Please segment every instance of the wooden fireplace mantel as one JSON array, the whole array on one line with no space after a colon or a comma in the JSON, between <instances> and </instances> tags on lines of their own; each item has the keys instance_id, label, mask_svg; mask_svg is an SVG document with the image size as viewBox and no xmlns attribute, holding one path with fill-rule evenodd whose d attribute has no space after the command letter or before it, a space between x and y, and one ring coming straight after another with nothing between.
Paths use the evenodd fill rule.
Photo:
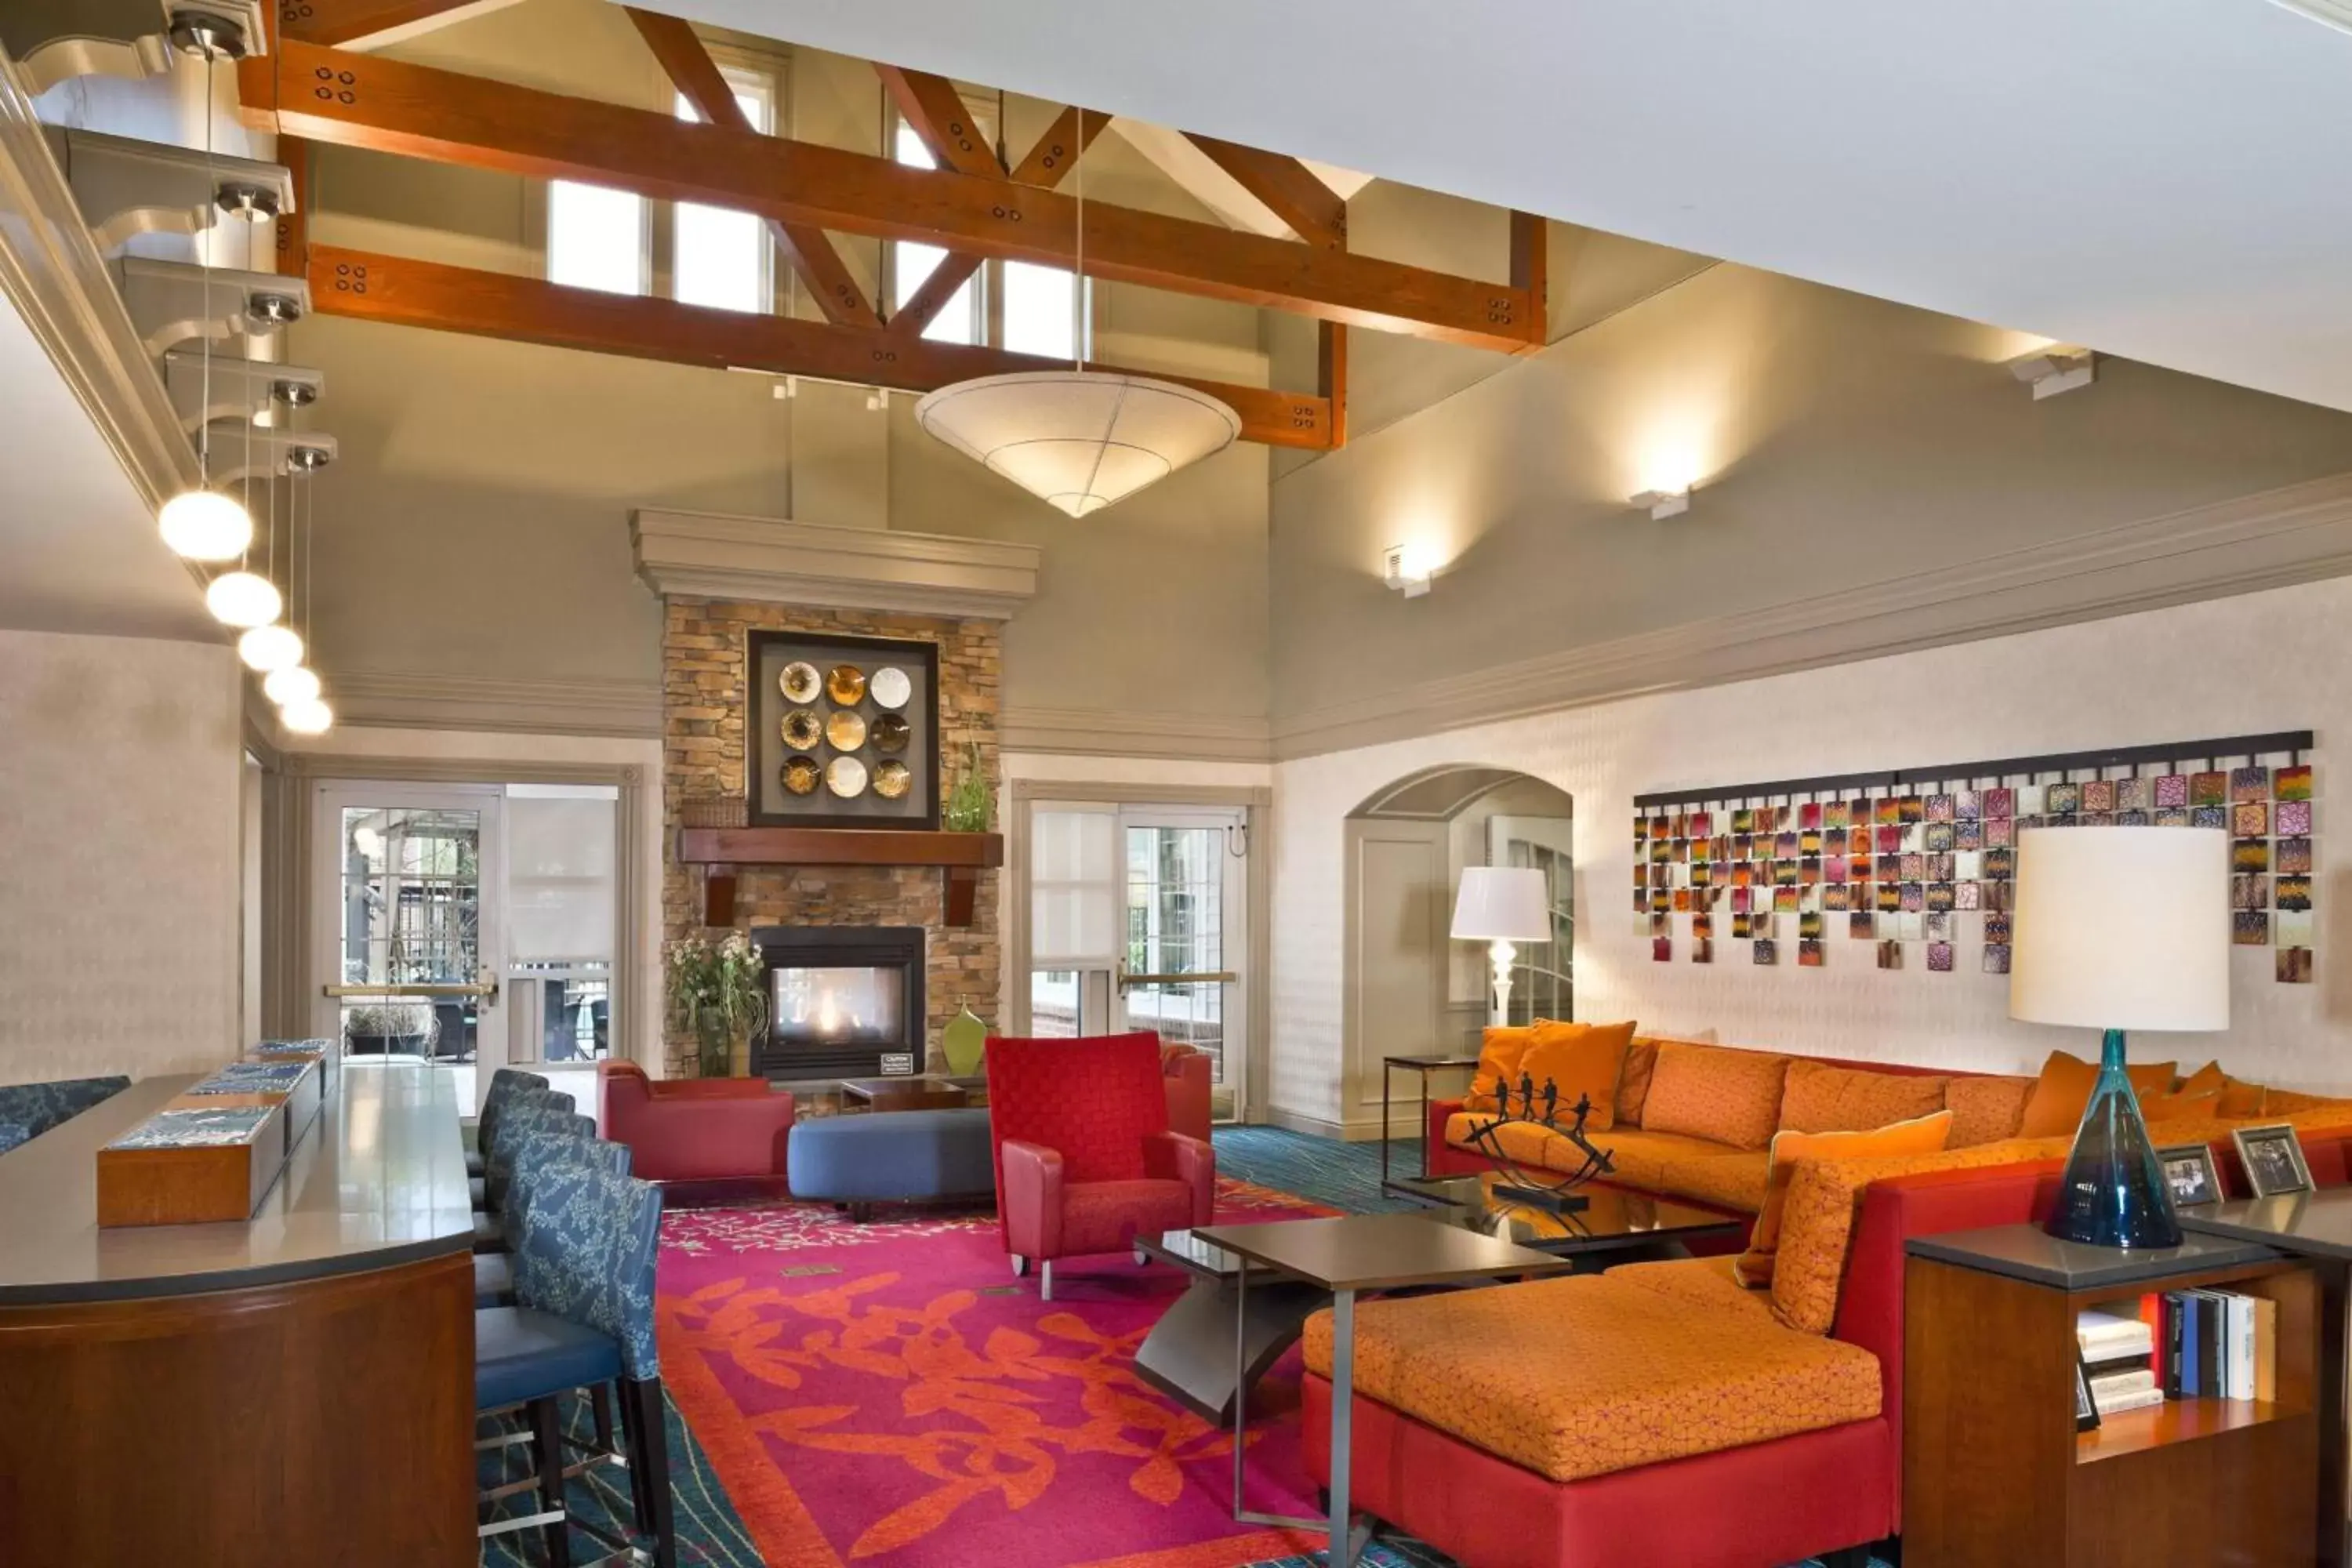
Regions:
<instances>
[{"instance_id":1,"label":"wooden fireplace mantel","mask_svg":"<svg viewBox=\"0 0 2352 1568\"><path fill-rule=\"evenodd\" d=\"M748 827L686 827L677 831L676 851L678 863L703 867L705 924L729 927L734 923L735 868L741 866L905 866L941 868L945 879L944 921L950 926L970 926L973 918L980 871L1003 866L1004 845L1002 834L889 829Z\"/></svg>"}]
</instances>

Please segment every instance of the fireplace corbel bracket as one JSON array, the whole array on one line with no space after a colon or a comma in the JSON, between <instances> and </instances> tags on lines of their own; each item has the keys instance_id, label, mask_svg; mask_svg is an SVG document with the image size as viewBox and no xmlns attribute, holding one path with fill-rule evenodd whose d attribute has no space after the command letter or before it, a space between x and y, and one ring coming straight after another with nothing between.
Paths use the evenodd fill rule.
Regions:
<instances>
[{"instance_id":1,"label":"fireplace corbel bracket","mask_svg":"<svg viewBox=\"0 0 2352 1568\"><path fill-rule=\"evenodd\" d=\"M679 828L675 847L677 862L700 868L705 925L730 927L736 923L737 870L743 866L928 866L940 868L942 878L942 921L950 927L970 927L976 916L981 872L1003 866L1004 847L1002 834L926 831L764 827L713 828Z\"/></svg>"}]
</instances>

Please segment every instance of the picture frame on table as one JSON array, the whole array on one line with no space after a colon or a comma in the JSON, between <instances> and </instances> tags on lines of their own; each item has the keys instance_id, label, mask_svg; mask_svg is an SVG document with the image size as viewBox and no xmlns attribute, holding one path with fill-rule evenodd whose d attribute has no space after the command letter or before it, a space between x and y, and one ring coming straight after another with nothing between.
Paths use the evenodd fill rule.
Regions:
<instances>
[{"instance_id":1,"label":"picture frame on table","mask_svg":"<svg viewBox=\"0 0 2352 1568\"><path fill-rule=\"evenodd\" d=\"M2314 1183L2296 1132L2291 1124L2278 1123L2233 1130L2231 1136L2247 1176L2250 1191L2254 1197L2260 1198L2313 1190Z\"/></svg>"},{"instance_id":2,"label":"picture frame on table","mask_svg":"<svg viewBox=\"0 0 2352 1568\"><path fill-rule=\"evenodd\" d=\"M2155 1150L2167 1191L2175 1208L2191 1207L2221 1201L2222 1189L2212 1151L2205 1143L2189 1143Z\"/></svg>"},{"instance_id":3,"label":"picture frame on table","mask_svg":"<svg viewBox=\"0 0 2352 1568\"><path fill-rule=\"evenodd\" d=\"M2087 1364L2078 1346L2074 1384L2074 1425L2078 1432L2096 1429L2101 1424L2101 1417L2093 1395Z\"/></svg>"}]
</instances>

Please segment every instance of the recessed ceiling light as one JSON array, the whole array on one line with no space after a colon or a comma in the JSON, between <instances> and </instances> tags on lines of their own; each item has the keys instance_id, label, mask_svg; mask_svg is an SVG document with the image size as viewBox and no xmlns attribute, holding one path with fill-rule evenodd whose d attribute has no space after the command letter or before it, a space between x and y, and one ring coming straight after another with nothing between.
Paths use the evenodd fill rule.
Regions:
<instances>
[{"instance_id":1,"label":"recessed ceiling light","mask_svg":"<svg viewBox=\"0 0 2352 1568\"><path fill-rule=\"evenodd\" d=\"M1629 499L1633 506L1648 510L1653 519L1661 521L1684 514L1689 510L1690 490L1686 488L1676 490L1644 490Z\"/></svg>"}]
</instances>

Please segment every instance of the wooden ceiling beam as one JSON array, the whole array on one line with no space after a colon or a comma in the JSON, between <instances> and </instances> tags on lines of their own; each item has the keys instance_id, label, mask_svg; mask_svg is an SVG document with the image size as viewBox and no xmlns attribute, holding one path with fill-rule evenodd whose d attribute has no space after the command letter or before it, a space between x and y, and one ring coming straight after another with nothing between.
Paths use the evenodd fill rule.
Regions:
<instances>
[{"instance_id":1,"label":"wooden ceiling beam","mask_svg":"<svg viewBox=\"0 0 2352 1568\"><path fill-rule=\"evenodd\" d=\"M1549 266L1548 249L1549 229L1547 220L1539 215L1516 210L1510 214L1510 269L1513 287L1524 292L1530 301L1534 329L1525 353L1543 346L1548 340Z\"/></svg>"},{"instance_id":2,"label":"wooden ceiling beam","mask_svg":"<svg viewBox=\"0 0 2352 1568\"><path fill-rule=\"evenodd\" d=\"M277 0L276 7L281 35L286 38L319 45L338 46L465 8L478 0Z\"/></svg>"},{"instance_id":3,"label":"wooden ceiling beam","mask_svg":"<svg viewBox=\"0 0 2352 1568\"><path fill-rule=\"evenodd\" d=\"M722 72L692 26L681 18L626 6L631 20L675 86L705 121L741 132L755 133ZM821 227L770 217L767 225L781 257L798 274L829 322L875 328L882 323L878 311L851 273L830 237Z\"/></svg>"},{"instance_id":4,"label":"wooden ceiling beam","mask_svg":"<svg viewBox=\"0 0 2352 1568\"><path fill-rule=\"evenodd\" d=\"M1307 243L1339 250L1346 249L1347 215L1345 201L1296 159L1188 132L1185 138Z\"/></svg>"},{"instance_id":5,"label":"wooden ceiling beam","mask_svg":"<svg viewBox=\"0 0 2352 1568\"><path fill-rule=\"evenodd\" d=\"M238 63L246 118L262 130L537 178L600 182L658 199L700 202L838 231L920 241L983 255L1066 266L1076 241L1076 204L1057 193L740 131L289 40L277 54ZM1086 211L1087 274L1389 331L1517 353L1541 342L1544 321L1525 289L1095 202Z\"/></svg>"},{"instance_id":6,"label":"wooden ceiling beam","mask_svg":"<svg viewBox=\"0 0 2352 1568\"><path fill-rule=\"evenodd\" d=\"M983 178L1002 178L1005 171L993 148L977 128L958 89L946 78L877 63L874 67L892 101L940 166Z\"/></svg>"},{"instance_id":7,"label":"wooden ceiling beam","mask_svg":"<svg viewBox=\"0 0 2352 1568\"><path fill-rule=\"evenodd\" d=\"M963 380L999 374L1066 368L1067 362L988 348L900 339L880 331L776 316L697 307L656 298L563 287L535 279L314 245L307 274L315 310L320 313L716 368L740 368L920 393ZM1330 446L1329 403L1325 397L1129 370L1195 387L1228 403L1244 419L1243 439L1316 450Z\"/></svg>"},{"instance_id":8,"label":"wooden ceiling beam","mask_svg":"<svg viewBox=\"0 0 2352 1568\"><path fill-rule=\"evenodd\" d=\"M313 160L310 144L297 137L282 137L277 142L277 160L287 168L293 195L292 210L280 213L273 222L274 270L282 275L299 276L304 270L309 244L309 222L315 184L311 168Z\"/></svg>"},{"instance_id":9,"label":"wooden ceiling beam","mask_svg":"<svg viewBox=\"0 0 2352 1568\"><path fill-rule=\"evenodd\" d=\"M1105 121L1103 117L1066 107L1009 176L1000 174L996 177L1050 188L1077 163ZM958 251L945 257L913 294L889 318L892 330L903 335L919 336L984 263L983 258Z\"/></svg>"}]
</instances>

